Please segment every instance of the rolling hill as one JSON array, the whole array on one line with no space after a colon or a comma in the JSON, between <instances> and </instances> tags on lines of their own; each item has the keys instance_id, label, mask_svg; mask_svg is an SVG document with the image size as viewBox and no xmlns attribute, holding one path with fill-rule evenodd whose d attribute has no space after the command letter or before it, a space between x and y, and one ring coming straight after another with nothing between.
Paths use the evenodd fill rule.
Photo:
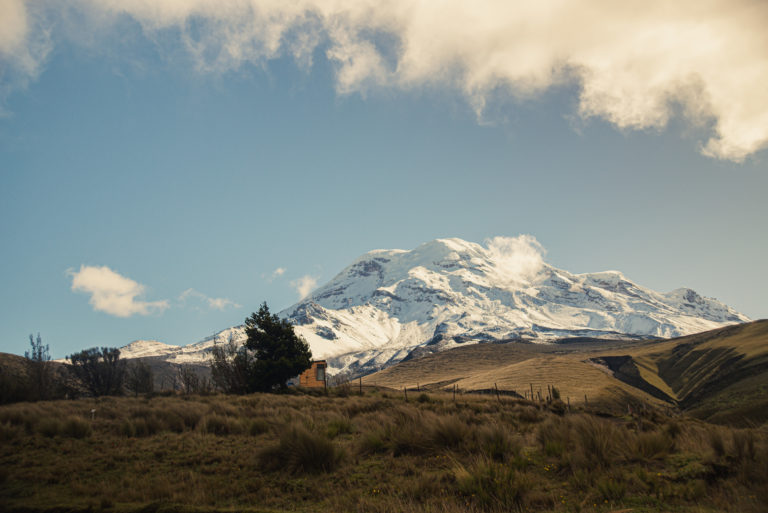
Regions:
<instances>
[{"instance_id":1,"label":"rolling hill","mask_svg":"<svg viewBox=\"0 0 768 513\"><path fill-rule=\"evenodd\" d=\"M611 402L617 404L641 401L659 405L673 406L700 418L716 422L736 424L762 423L768 421L768 319L661 341L612 341L583 339L544 345L516 342L467 346L403 362L363 378L363 383L394 388L450 389L455 385L462 391L498 389L524 394L533 388L536 393L554 384L565 398L582 403L586 400Z\"/></svg>"}]
</instances>

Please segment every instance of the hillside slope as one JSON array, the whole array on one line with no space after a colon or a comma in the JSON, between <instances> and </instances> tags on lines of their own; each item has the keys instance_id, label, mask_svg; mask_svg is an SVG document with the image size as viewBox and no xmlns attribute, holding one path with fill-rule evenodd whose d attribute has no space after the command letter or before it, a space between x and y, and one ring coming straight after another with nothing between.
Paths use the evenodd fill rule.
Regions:
<instances>
[{"instance_id":1,"label":"hillside slope","mask_svg":"<svg viewBox=\"0 0 768 513\"><path fill-rule=\"evenodd\" d=\"M364 383L394 388L415 387L451 389L454 384L464 391L498 388L524 393L532 388L537 391L551 385L558 387L564 397L583 402L585 395L596 400L639 400L678 407L696 416L713 421L740 424L768 422L768 321L763 320L664 341L588 341L540 345L515 342L464 347L403 362L363 378Z\"/></svg>"}]
</instances>

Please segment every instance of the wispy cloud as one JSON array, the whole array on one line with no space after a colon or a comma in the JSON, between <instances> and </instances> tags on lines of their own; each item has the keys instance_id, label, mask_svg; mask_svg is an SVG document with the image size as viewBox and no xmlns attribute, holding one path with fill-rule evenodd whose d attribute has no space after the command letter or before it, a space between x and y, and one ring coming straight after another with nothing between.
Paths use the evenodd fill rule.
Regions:
<instances>
[{"instance_id":1,"label":"wispy cloud","mask_svg":"<svg viewBox=\"0 0 768 513\"><path fill-rule=\"evenodd\" d=\"M309 295L317 286L318 280L317 278L310 275L305 275L290 282L291 287L295 289L299 295L299 299L303 299Z\"/></svg>"},{"instance_id":2,"label":"wispy cloud","mask_svg":"<svg viewBox=\"0 0 768 513\"><path fill-rule=\"evenodd\" d=\"M141 299L145 292L145 286L112 270L106 266L88 266L82 265L78 271L71 269L68 272L72 279L71 291L83 292L91 295L89 302L94 310L104 312L119 317L130 317L134 315L148 315L154 313L161 313L169 307L169 302L165 300L153 301L145 301Z\"/></svg>"},{"instance_id":3,"label":"wispy cloud","mask_svg":"<svg viewBox=\"0 0 768 513\"><path fill-rule=\"evenodd\" d=\"M224 71L290 54L302 65L310 65L318 47L325 49L325 57L335 65L338 93L362 93L374 88L450 88L462 92L481 118L487 114L489 102L498 97L522 101L556 86L571 85L577 92L577 114L585 119L598 117L626 130L662 129L675 114L704 130L700 150L708 156L739 161L768 145L768 33L765 29L768 3L760 0L695 0L559 1L451 0L436 2L353 0L153 0L76 0L72 2L7 0L0 5L0 60L32 77L46 56L46 36L56 25L56 15L40 16L41 11L79 10L86 30L105 27L130 17L154 40L165 46L172 41L188 50L200 71Z\"/></svg>"},{"instance_id":4,"label":"wispy cloud","mask_svg":"<svg viewBox=\"0 0 768 513\"><path fill-rule=\"evenodd\" d=\"M494 265L497 278L500 283L514 284L527 281L535 277L544 266L544 256L546 251L536 238L530 235L520 235L515 237L498 236L485 241L488 254Z\"/></svg>"},{"instance_id":5,"label":"wispy cloud","mask_svg":"<svg viewBox=\"0 0 768 513\"><path fill-rule=\"evenodd\" d=\"M273 272L268 274L262 272L261 277L270 283L276 279L281 277L285 275L287 269L283 267L277 267Z\"/></svg>"},{"instance_id":6,"label":"wispy cloud","mask_svg":"<svg viewBox=\"0 0 768 513\"><path fill-rule=\"evenodd\" d=\"M227 308L239 308L242 306L231 300L226 298L216 298L207 296L207 295L192 288L189 288L180 294L179 300L183 305L190 301L193 301L204 304L208 309L224 311Z\"/></svg>"}]
</instances>

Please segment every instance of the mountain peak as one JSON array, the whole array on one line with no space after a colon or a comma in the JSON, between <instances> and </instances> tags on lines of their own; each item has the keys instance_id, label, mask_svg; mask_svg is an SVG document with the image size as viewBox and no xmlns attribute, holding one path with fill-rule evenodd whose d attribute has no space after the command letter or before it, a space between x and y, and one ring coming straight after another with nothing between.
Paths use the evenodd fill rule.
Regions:
<instances>
[{"instance_id":1,"label":"mountain peak","mask_svg":"<svg viewBox=\"0 0 768 513\"><path fill-rule=\"evenodd\" d=\"M494 237L479 244L456 238L435 239L411 250L381 249L366 252L304 300L278 314L294 323L296 332L308 341L315 357L328 359L331 371L370 372L413 356L472 343L517 340L544 342L573 337L638 339L681 336L750 320L716 299L706 298L685 287L663 294L638 285L618 271L575 274L551 266L544 261L545 250L532 235L523 235L516 237ZM201 341L181 348L154 341L137 341L123 349L125 357L160 355L175 364L208 360L213 345L231 339L241 344L245 339L243 326L236 326Z\"/></svg>"},{"instance_id":2,"label":"mountain peak","mask_svg":"<svg viewBox=\"0 0 768 513\"><path fill-rule=\"evenodd\" d=\"M494 237L479 244L456 238L441 238L422 244L411 250L377 250L364 254L309 298L280 313L295 322L297 329L310 343L314 354L331 360L331 366L338 368L374 369L405 358L418 347L428 347L433 350L470 342L519 339L543 342L560 338L583 336L602 338L646 338L679 336L749 319L716 300L702 298L690 289L678 289L665 295L635 284L619 271L576 274L550 266L544 260L545 251L533 236L522 235L517 237Z\"/></svg>"}]
</instances>

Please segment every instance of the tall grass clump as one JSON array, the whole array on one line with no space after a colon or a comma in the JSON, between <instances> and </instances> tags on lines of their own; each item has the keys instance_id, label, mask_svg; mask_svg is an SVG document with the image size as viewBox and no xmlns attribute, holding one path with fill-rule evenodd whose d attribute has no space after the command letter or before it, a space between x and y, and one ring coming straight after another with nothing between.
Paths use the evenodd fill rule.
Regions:
<instances>
[{"instance_id":1,"label":"tall grass clump","mask_svg":"<svg viewBox=\"0 0 768 513\"><path fill-rule=\"evenodd\" d=\"M339 416L331 419L326 426L326 435L331 439L343 434L351 434L353 431L353 426L351 420L347 417Z\"/></svg>"},{"instance_id":2,"label":"tall grass clump","mask_svg":"<svg viewBox=\"0 0 768 513\"><path fill-rule=\"evenodd\" d=\"M88 437L92 434L92 429L89 422L79 417L74 416L70 416L62 422L60 433L62 436L80 439Z\"/></svg>"},{"instance_id":3,"label":"tall grass clump","mask_svg":"<svg viewBox=\"0 0 768 513\"><path fill-rule=\"evenodd\" d=\"M662 459L675 450L675 441L665 431L657 431L655 432L644 432L638 433L634 441L634 448L637 456L642 459Z\"/></svg>"},{"instance_id":4,"label":"tall grass clump","mask_svg":"<svg viewBox=\"0 0 768 513\"><path fill-rule=\"evenodd\" d=\"M574 464L582 467L595 466L603 468L608 468L616 461L625 445L626 439L623 432L618 429L611 421L589 416L582 416L573 419L573 428L575 452Z\"/></svg>"},{"instance_id":5,"label":"tall grass clump","mask_svg":"<svg viewBox=\"0 0 768 513\"><path fill-rule=\"evenodd\" d=\"M552 457L558 457L563 455L569 447L571 443L572 433L572 423L557 417L551 417L539 425L536 436L538 442L546 455Z\"/></svg>"},{"instance_id":6,"label":"tall grass clump","mask_svg":"<svg viewBox=\"0 0 768 513\"><path fill-rule=\"evenodd\" d=\"M57 435L61 432L62 428L62 423L59 419L55 418L42 418L38 423L36 427L37 432L43 436L51 438Z\"/></svg>"},{"instance_id":7,"label":"tall grass clump","mask_svg":"<svg viewBox=\"0 0 768 513\"><path fill-rule=\"evenodd\" d=\"M243 425L238 418L221 415L214 413L203 417L198 425L198 429L204 433L206 433L221 436L240 434L243 432Z\"/></svg>"},{"instance_id":8,"label":"tall grass clump","mask_svg":"<svg viewBox=\"0 0 768 513\"><path fill-rule=\"evenodd\" d=\"M511 461L519 457L521 453L522 445L521 441L517 438L513 438L507 429L497 424L493 424L478 428L475 433L475 441L479 452L495 462L506 462Z\"/></svg>"},{"instance_id":9,"label":"tall grass clump","mask_svg":"<svg viewBox=\"0 0 768 513\"><path fill-rule=\"evenodd\" d=\"M430 419L431 422L425 424L429 432L429 436L432 447L437 450L446 449L454 449L458 448L467 441L469 430L468 425L455 416L443 416Z\"/></svg>"},{"instance_id":10,"label":"tall grass clump","mask_svg":"<svg viewBox=\"0 0 768 513\"><path fill-rule=\"evenodd\" d=\"M467 467L458 466L453 470L458 492L466 499L468 505L473 504L485 510L500 511L516 511L522 508L533 484L526 474L520 472L509 466L483 457L477 459Z\"/></svg>"},{"instance_id":11,"label":"tall grass clump","mask_svg":"<svg viewBox=\"0 0 768 513\"><path fill-rule=\"evenodd\" d=\"M342 450L336 447L332 441L322 435L311 432L302 425L293 423L281 435L278 445L263 450L259 456L259 463L264 467L270 470L283 469L295 474L309 473L308 474L332 472L341 462L344 454Z\"/></svg>"}]
</instances>

